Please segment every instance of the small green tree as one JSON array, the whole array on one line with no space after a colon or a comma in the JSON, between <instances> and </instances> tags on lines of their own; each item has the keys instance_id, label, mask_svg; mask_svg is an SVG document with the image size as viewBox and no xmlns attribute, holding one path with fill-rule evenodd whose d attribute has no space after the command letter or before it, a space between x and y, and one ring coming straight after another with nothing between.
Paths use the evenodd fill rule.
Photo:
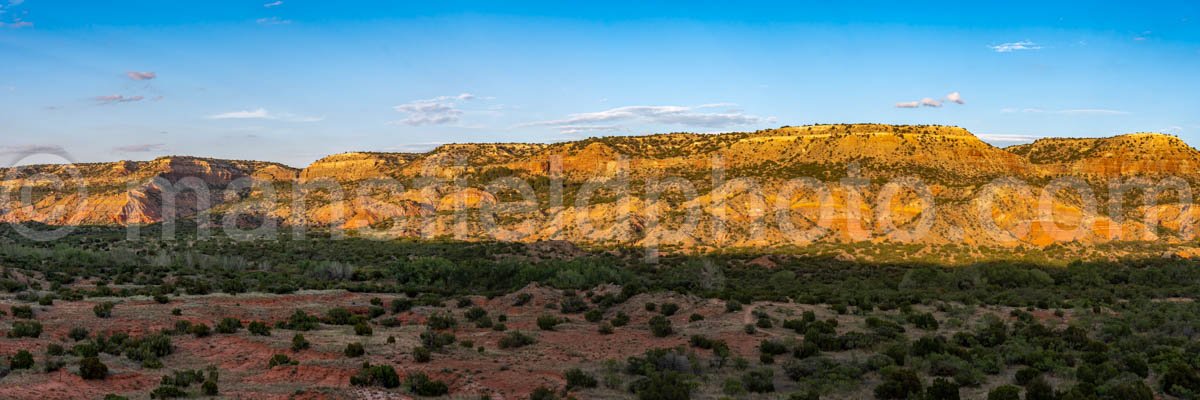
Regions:
<instances>
[{"instance_id":1,"label":"small green tree","mask_svg":"<svg viewBox=\"0 0 1200 400\"><path fill-rule=\"evenodd\" d=\"M108 374L108 367L100 361L98 357L85 357L80 360L79 369L81 377L86 380L96 380L105 379Z\"/></svg>"},{"instance_id":2,"label":"small green tree","mask_svg":"<svg viewBox=\"0 0 1200 400\"><path fill-rule=\"evenodd\" d=\"M349 343L344 351L344 355L348 357L359 357L365 354L365 350L363 344L358 342L353 343Z\"/></svg>"},{"instance_id":3,"label":"small green tree","mask_svg":"<svg viewBox=\"0 0 1200 400\"><path fill-rule=\"evenodd\" d=\"M32 354L26 350L21 350L10 359L10 369L14 370L31 368L34 364L34 360Z\"/></svg>"},{"instance_id":4,"label":"small green tree","mask_svg":"<svg viewBox=\"0 0 1200 400\"><path fill-rule=\"evenodd\" d=\"M96 317L103 318L108 318L112 316L112 312L115 305L113 302L103 302L93 306L93 311Z\"/></svg>"},{"instance_id":5,"label":"small green tree","mask_svg":"<svg viewBox=\"0 0 1200 400\"><path fill-rule=\"evenodd\" d=\"M656 315L649 320L649 327L653 335L657 337L665 337L671 335L673 331L670 320L661 315Z\"/></svg>"}]
</instances>

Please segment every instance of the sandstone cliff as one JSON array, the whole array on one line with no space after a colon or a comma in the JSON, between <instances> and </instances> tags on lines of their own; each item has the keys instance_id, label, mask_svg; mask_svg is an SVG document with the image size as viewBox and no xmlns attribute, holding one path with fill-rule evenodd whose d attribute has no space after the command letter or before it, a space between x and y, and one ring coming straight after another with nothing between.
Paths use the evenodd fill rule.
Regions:
<instances>
[{"instance_id":1,"label":"sandstone cliff","mask_svg":"<svg viewBox=\"0 0 1200 400\"><path fill-rule=\"evenodd\" d=\"M1200 153L1173 136L1137 134L1095 139L1048 139L1000 150L959 127L846 124L793 127L717 135L684 133L600 138L553 144L450 144L425 153L344 153L323 158L301 170L274 163L171 157L142 162L31 166L6 170L0 185L10 195L0 206L0 222L34 221L55 224L144 224L209 214L206 225L225 215L237 215L243 221L344 228L364 234L525 241L564 240L597 245L653 245L684 249L801 246L816 242L900 242L922 244L1024 246L1140 240L1186 242L1195 239L1191 221L1200 217L1178 191L1154 196L1146 202L1124 197L1116 214L1109 212L1107 186L1114 179L1174 177L1186 187L1200 180ZM1067 187L1043 191L1046 183L1065 176L1088 181L1088 194ZM29 188L29 199L18 199L17 188ZM58 187L50 175L68 180Z\"/></svg>"}]
</instances>

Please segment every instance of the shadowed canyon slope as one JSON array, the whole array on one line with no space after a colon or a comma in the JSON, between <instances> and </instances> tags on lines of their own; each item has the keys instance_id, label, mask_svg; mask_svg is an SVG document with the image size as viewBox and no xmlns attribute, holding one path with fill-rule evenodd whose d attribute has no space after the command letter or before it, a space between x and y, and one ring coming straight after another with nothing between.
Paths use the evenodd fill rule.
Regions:
<instances>
[{"instance_id":1,"label":"shadowed canyon slope","mask_svg":"<svg viewBox=\"0 0 1200 400\"><path fill-rule=\"evenodd\" d=\"M1191 185L1200 180L1200 153L1173 136L1138 133L1108 138L1042 139L1030 144L999 149L958 127L860 124L785 127L749 133L707 134L676 133L646 136L609 137L554 144L446 144L426 153L350 153L327 156L300 170L273 163L166 156L152 161L20 167L7 170L0 184L9 195L0 206L0 221L58 224L147 224L175 218L197 218L214 225L224 216L245 227L273 224L347 228L365 235L419 236L516 241L565 240L594 245L660 245L666 248L705 250L720 247L775 247L822 242L895 242L1010 246L1150 240L1184 244L1192 239ZM27 188L27 199L19 199L18 188Z\"/></svg>"}]
</instances>

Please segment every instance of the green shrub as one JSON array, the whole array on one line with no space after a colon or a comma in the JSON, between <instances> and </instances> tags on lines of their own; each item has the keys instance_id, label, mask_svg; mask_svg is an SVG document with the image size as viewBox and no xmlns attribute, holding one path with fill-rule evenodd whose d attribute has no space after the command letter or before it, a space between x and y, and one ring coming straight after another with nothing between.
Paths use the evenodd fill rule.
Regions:
<instances>
[{"instance_id":1,"label":"green shrub","mask_svg":"<svg viewBox=\"0 0 1200 400\"><path fill-rule=\"evenodd\" d=\"M160 399L180 398L187 397L187 392L180 388L172 385L162 385L150 392L151 398Z\"/></svg>"},{"instance_id":2,"label":"green shrub","mask_svg":"<svg viewBox=\"0 0 1200 400\"><path fill-rule=\"evenodd\" d=\"M680 308L678 304L672 303L663 303L660 308L660 313L665 316L672 316L676 314Z\"/></svg>"},{"instance_id":3,"label":"green shrub","mask_svg":"<svg viewBox=\"0 0 1200 400\"><path fill-rule=\"evenodd\" d=\"M883 382L876 387L874 391L876 398L881 399L906 399L913 398L921 394L923 390L923 386L917 373L911 370L901 368L891 367L883 371Z\"/></svg>"},{"instance_id":4,"label":"green shrub","mask_svg":"<svg viewBox=\"0 0 1200 400\"><path fill-rule=\"evenodd\" d=\"M773 383L774 371L767 368L763 368L746 372L742 377L741 381L746 390L753 393L767 393L774 392L775 388Z\"/></svg>"},{"instance_id":5,"label":"green shrub","mask_svg":"<svg viewBox=\"0 0 1200 400\"><path fill-rule=\"evenodd\" d=\"M380 386L386 388L394 388L400 386L400 381L398 376L393 367L389 365L375 365L373 366L368 363L364 363L361 369L356 375L351 377L351 384L357 386Z\"/></svg>"},{"instance_id":6,"label":"green shrub","mask_svg":"<svg viewBox=\"0 0 1200 400\"><path fill-rule=\"evenodd\" d=\"M960 398L959 386L953 382L942 378L938 378L932 383L927 392L927 400L959 400Z\"/></svg>"},{"instance_id":7,"label":"green shrub","mask_svg":"<svg viewBox=\"0 0 1200 400\"><path fill-rule=\"evenodd\" d=\"M243 327L241 320L234 318L223 318L217 325L215 329L217 333L226 334L231 334L235 333Z\"/></svg>"},{"instance_id":8,"label":"green shrub","mask_svg":"<svg viewBox=\"0 0 1200 400\"><path fill-rule=\"evenodd\" d=\"M435 313L429 316L427 320L427 325L430 329L439 330L444 330L454 328L457 324L457 320L450 313L446 312L447 313Z\"/></svg>"},{"instance_id":9,"label":"green shrub","mask_svg":"<svg viewBox=\"0 0 1200 400\"><path fill-rule=\"evenodd\" d=\"M447 394L449 390L448 386L443 382L430 379L424 372L417 372L409 375L405 381L405 385L408 390L414 394L425 397L440 396Z\"/></svg>"},{"instance_id":10,"label":"green shrub","mask_svg":"<svg viewBox=\"0 0 1200 400\"><path fill-rule=\"evenodd\" d=\"M624 326L628 324L630 320L629 316L623 312L618 312L610 321L610 322L613 327L620 327Z\"/></svg>"},{"instance_id":11,"label":"green shrub","mask_svg":"<svg viewBox=\"0 0 1200 400\"><path fill-rule=\"evenodd\" d=\"M1020 388L1012 385L1003 385L992 389L987 396L987 400L1020 400Z\"/></svg>"},{"instance_id":12,"label":"green shrub","mask_svg":"<svg viewBox=\"0 0 1200 400\"><path fill-rule=\"evenodd\" d=\"M112 312L115 304L111 302L103 302L93 306L93 311L96 317L103 318L108 318L112 316Z\"/></svg>"},{"instance_id":13,"label":"green shrub","mask_svg":"<svg viewBox=\"0 0 1200 400\"><path fill-rule=\"evenodd\" d=\"M317 328L319 321L316 317L308 314L301 310L297 310L284 322L280 322L278 325L279 328L299 331L309 331Z\"/></svg>"},{"instance_id":14,"label":"green shrub","mask_svg":"<svg viewBox=\"0 0 1200 400\"><path fill-rule=\"evenodd\" d=\"M741 303L736 300L730 300L725 303L725 312L730 313L741 311L743 307Z\"/></svg>"},{"instance_id":15,"label":"green shrub","mask_svg":"<svg viewBox=\"0 0 1200 400\"><path fill-rule=\"evenodd\" d=\"M542 315L537 318L537 326L542 330L551 331L555 330L556 326L560 324L563 321L559 318L551 315Z\"/></svg>"},{"instance_id":16,"label":"green shrub","mask_svg":"<svg viewBox=\"0 0 1200 400\"><path fill-rule=\"evenodd\" d=\"M96 380L105 379L108 374L108 367L96 357L85 357L80 360L79 365L80 376L86 380Z\"/></svg>"},{"instance_id":17,"label":"green shrub","mask_svg":"<svg viewBox=\"0 0 1200 400\"><path fill-rule=\"evenodd\" d=\"M336 307L328 310L326 313L326 323L333 325L347 325L351 324L351 319L353 315L350 311L343 307Z\"/></svg>"},{"instance_id":18,"label":"green shrub","mask_svg":"<svg viewBox=\"0 0 1200 400\"><path fill-rule=\"evenodd\" d=\"M1184 362L1176 361L1169 365L1166 372L1160 380L1163 392L1176 396L1181 397L1200 394L1200 375Z\"/></svg>"},{"instance_id":19,"label":"green shrub","mask_svg":"<svg viewBox=\"0 0 1200 400\"><path fill-rule=\"evenodd\" d=\"M431 361L432 355L431 351L425 347L415 347L412 352L414 360L418 363L426 363Z\"/></svg>"},{"instance_id":20,"label":"green shrub","mask_svg":"<svg viewBox=\"0 0 1200 400\"><path fill-rule=\"evenodd\" d=\"M656 315L649 320L649 327L653 335L657 337L665 337L671 335L673 331L670 320L661 315Z\"/></svg>"},{"instance_id":21,"label":"green shrub","mask_svg":"<svg viewBox=\"0 0 1200 400\"><path fill-rule=\"evenodd\" d=\"M502 349L515 349L533 344L537 341L533 337L525 334L519 331L512 331L499 341L499 347Z\"/></svg>"},{"instance_id":22,"label":"green shrub","mask_svg":"<svg viewBox=\"0 0 1200 400\"><path fill-rule=\"evenodd\" d=\"M369 336L373 335L373 330L367 323L363 322L359 322L354 325L354 330L356 335L361 336Z\"/></svg>"},{"instance_id":23,"label":"green shrub","mask_svg":"<svg viewBox=\"0 0 1200 400\"><path fill-rule=\"evenodd\" d=\"M75 341L80 341L87 338L90 334L86 328L80 327L74 327L68 332L68 337Z\"/></svg>"},{"instance_id":24,"label":"green shrub","mask_svg":"<svg viewBox=\"0 0 1200 400\"><path fill-rule=\"evenodd\" d=\"M292 339L291 350L296 352L308 349L311 347L311 343L301 334L295 334Z\"/></svg>"},{"instance_id":25,"label":"green shrub","mask_svg":"<svg viewBox=\"0 0 1200 400\"><path fill-rule=\"evenodd\" d=\"M390 310L393 314L398 313L409 311L413 306L412 300L403 298L395 298L390 303Z\"/></svg>"},{"instance_id":26,"label":"green shrub","mask_svg":"<svg viewBox=\"0 0 1200 400\"><path fill-rule=\"evenodd\" d=\"M277 366L282 366L295 365L299 363L291 359L287 355L283 354L274 354L269 360L268 364L268 368L273 368Z\"/></svg>"},{"instance_id":27,"label":"green shrub","mask_svg":"<svg viewBox=\"0 0 1200 400\"><path fill-rule=\"evenodd\" d=\"M932 313L922 313L918 314L910 314L907 318L908 322L920 329L932 331L936 331L939 327L939 323Z\"/></svg>"},{"instance_id":28,"label":"green shrub","mask_svg":"<svg viewBox=\"0 0 1200 400\"><path fill-rule=\"evenodd\" d=\"M344 351L344 355L348 357L359 357L365 354L365 350L363 344L358 342L354 342L347 345Z\"/></svg>"},{"instance_id":29,"label":"green shrub","mask_svg":"<svg viewBox=\"0 0 1200 400\"><path fill-rule=\"evenodd\" d=\"M250 333L254 335L265 336L270 336L271 334L269 326L263 322L259 321L253 321L249 323L247 328Z\"/></svg>"},{"instance_id":30,"label":"green shrub","mask_svg":"<svg viewBox=\"0 0 1200 400\"><path fill-rule=\"evenodd\" d=\"M32 354L26 350L20 350L11 358L9 368L14 370L31 368L34 364L34 360Z\"/></svg>"},{"instance_id":31,"label":"green shrub","mask_svg":"<svg viewBox=\"0 0 1200 400\"><path fill-rule=\"evenodd\" d=\"M601 321L603 318L603 311L599 309L592 309L588 311L584 314L585 320L593 323Z\"/></svg>"},{"instance_id":32,"label":"green shrub","mask_svg":"<svg viewBox=\"0 0 1200 400\"><path fill-rule=\"evenodd\" d=\"M48 355L53 356L60 356L64 354L65 350L61 344L55 343L51 343L47 345L47 349L46 351Z\"/></svg>"},{"instance_id":33,"label":"green shrub","mask_svg":"<svg viewBox=\"0 0 1200 400\"><path fill-rule=\"evenodd\" d=\"M1054 400L1056 395L1052 386L1042 377L1037 377L1030 382L1026 387L1025 400Z\"/></svg>"},{"instance_id":34,"label":"green shrub","mask_svg":"<svg viewBox=\"0 0 1200 400\"><path fill-rule=\"evenodd\" d=\"M577 368L573 368L566 371L564 374L567 386L567 390L571 390L577 388L595 388L599 384L595 377Z\"/></svg>"},{"instance_id":35,"label":"green shrub","mask_svg":"<svg viewBox=\"0 0 1200 400\"><path fill-rule=\"evenodd\" d=\"M209 326L203 323L200 323L189 326L188 332L198 338L208 337L211 333L211 330Z\"/></svg>"},{"instance_id":36,"label":"green shrub","mask_svg":"<svg viewBox=\"0 0 1200 400\"><path fill-rule=\"evenodd\" d=\"M566 296L560 305L560 311L565 314L577 314L588 310L588 306L584 300L577 296Z\"/></svg>"},{"instance_id":37,"label":"green shrub","mask_svg":"<svg viewBox=\"0 0 1200 400\"><path fill-rule=\"evenodd\" d=\"M206 396L216 396L219 394L219 390L217 382L212 380L206 380L202 385L202 393Z\"/></svg>"},{"instance_id":38,"label":"green shrub","mask_svg":"<svg viewBox=\"0 0 1200 400\"><path fill-rule=\"evenodd\" d=\"M31 338L36 338L41 335L43 328L40 322L34 321L13 321L11 330L6 334L10 338L20 338L24 337Z\"/></svg>"},{"instance_id":39,"label":"green shrub","mask_svg":"<svg viewBox=\"0 0 1200 400\"><path fill-rule=\"evenodd\" d=\"M25 305L15 305L11 306L10 310L14 318L25 319L34 319L34 312L32 307Z\"/></svg>"}]
</instances>

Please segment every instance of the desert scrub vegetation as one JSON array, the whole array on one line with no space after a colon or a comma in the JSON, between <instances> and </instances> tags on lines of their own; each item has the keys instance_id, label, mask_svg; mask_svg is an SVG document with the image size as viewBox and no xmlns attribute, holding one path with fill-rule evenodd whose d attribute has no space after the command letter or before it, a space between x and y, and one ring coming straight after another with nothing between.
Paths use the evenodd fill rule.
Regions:
<instances>
[{"instance_id":1,"label":"desert scrub vegetation","mask_svg":"<svg viewBox=\"0 0 1200 400\"><path fill-rule=\"evenodd\" d=\"M773 268L748 267L746 263L761 255L733 251L705 256L663 255L655 266L619 249L564 259L522 257L523 245L498 243L289 239L240 242L222 239L198 240L189 246L157 240L126 243L120 234L96 228L52 246L4 236L0 258L8 270L39 278L42 283L0 276L13 304L4 308L7 340L35 342L66 371L102 380L97 364L111 364L116 374L139 365L148 371L173 366L173 339L188 344L235 340L272 341L283 358L260 356L255 365L291 365L288 338L299 352L311 346L303 335L313 338L317 349L356 358L384 341L351 333L369 333L390 337L387 347L438 368L438 362L476 353L475 345L495 343L501 350L479 355L533 353L560 335L569 334L677 336L688 339L685 348L654 349L604 367L598 359L565 377L577 397L704 398L717 397L842 398L853 395L883 398L1017 398L1092 399L1193 398L1200 390L1200 346L1195 344L1200 327L1200 271L1192 261L1162 258L1050 263L1033 260L988 261L952 267L929 263L899 262L860 263L804 254L778 255ZM331 289L365 293L360 303L286 309L257 321L201 315L182 293L280 293ZM87 323L106 323L87 314L91 305L117 304L109 322L123 320L139 301L135 296L167 299L161 310L180 309L173 329L132 337ZM413 394L440 393L435 383L415 379L409 387L390 377L383 365L367 365L356 374L356 385L404 387ZM83 320L54 326L43 317L82 300ZM510 327L564 330L538 338ZM722 336L696 329L732 321ZM25 367L27 358L14 351L8 360L9 368ZM35 364L20 374L42 370L43 355L30 349ZM545 289L536 296L520 290L535 283ZM366 358L338 359L353 368ZM185 391L189 397L202 393L193 386ZM38 305L50 293L53 305ZM337 332L344 341L326 340ZM561 396L564 387L547 389ZM570 328L559 325L565 314Z\"/></svg>"}]
</instances>

